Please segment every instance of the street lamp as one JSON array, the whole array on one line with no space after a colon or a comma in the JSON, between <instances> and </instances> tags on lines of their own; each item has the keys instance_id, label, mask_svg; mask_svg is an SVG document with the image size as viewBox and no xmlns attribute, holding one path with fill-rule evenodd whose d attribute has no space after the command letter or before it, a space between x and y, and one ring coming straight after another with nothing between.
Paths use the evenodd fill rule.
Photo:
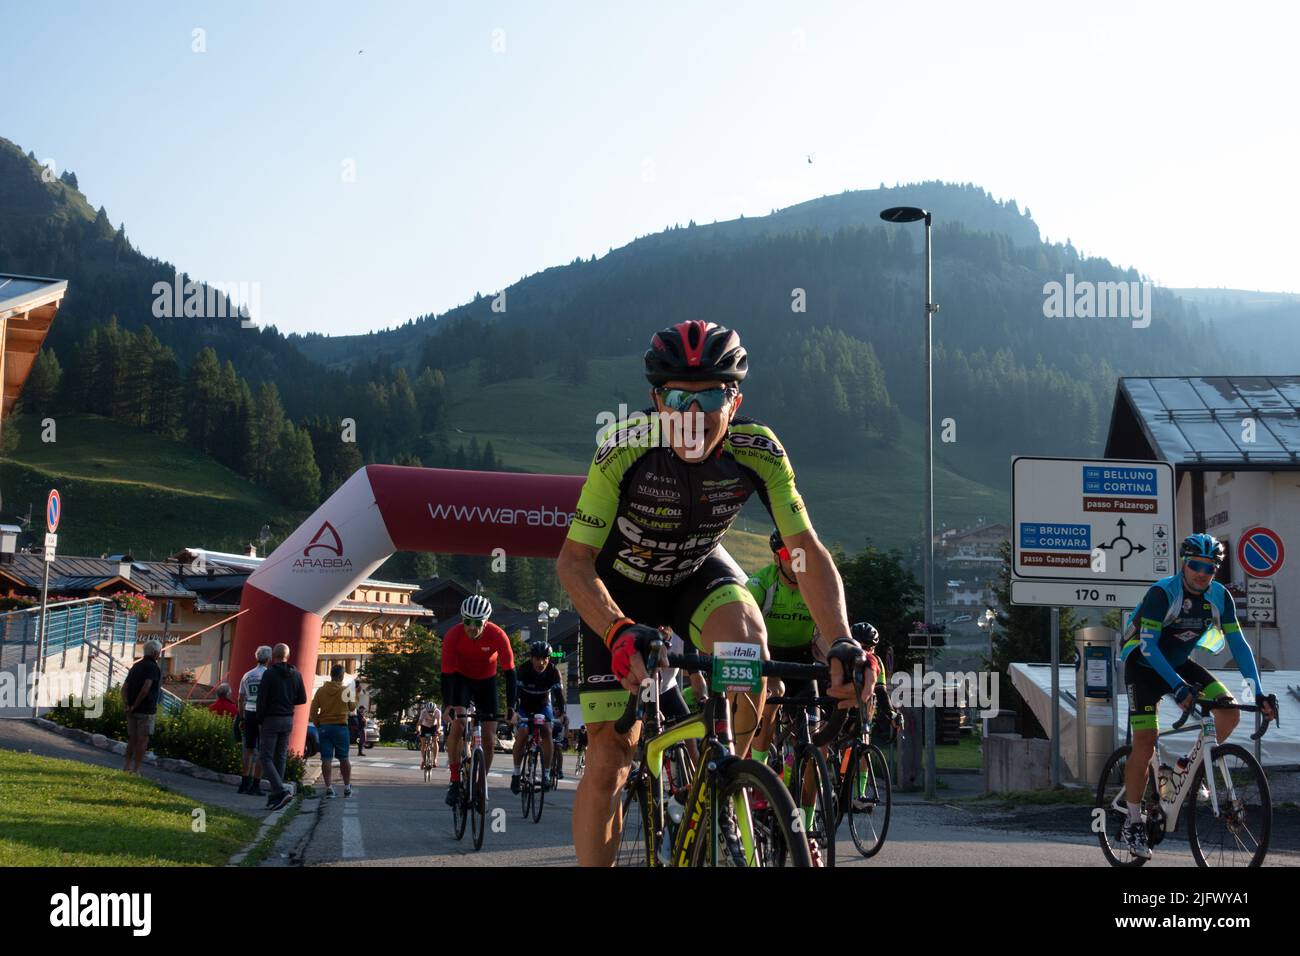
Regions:
<instances>
[{"instance_id":1,"label":"street lamp","mask_svg":"<svg viewBox=\"0 0 1300 956\"><path fill-rule=\"evenodd\" d=\"M925 336L924 354L926 373L926 409L925 540L923 551L924 618L927 629L933 622L933 564L934 560L933 527L934 512L933 483L933 456L932 360L931 351L933 314L938 311L938 305L932 302L932 260L931 245L932 213L918 207L899 206L885 209L879 214L882 220L892 223L909 223L923 220L925 224L925 267L926 271ZM934 799L936 787L935 766L935 715L930 714L925 719L926 772L925 793L927 799Z\"/></svg>"},{"instance_id":2,"label":"street lamp","mask_svg":"<svg viewBox=\"0 0 1300 956\"><path fill-rule=\"evenodd\" d=\"M557 618L560 612L558 608L552 607L545 600L538 603L538 614L537 621L542 625L544 638L549 645L549 624Z\"/></svg>"}]
</instances>

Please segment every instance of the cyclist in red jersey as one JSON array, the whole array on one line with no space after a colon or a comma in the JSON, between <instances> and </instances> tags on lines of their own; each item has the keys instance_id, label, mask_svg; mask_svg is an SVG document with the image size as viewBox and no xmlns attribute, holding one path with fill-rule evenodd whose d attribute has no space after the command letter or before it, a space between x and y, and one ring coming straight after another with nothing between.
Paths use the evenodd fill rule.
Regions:
<instances>
[{"instance_id":1,"label":"cyclist in red jersey","mask_svg":"<svg viewBox=\"0 0 1300 956\"><path fill-rule=\"evenodd\" d=\"M461 605L462 622L449 629L443 640L442 653L442 686L447 712L450 717L446 746L452 784L447 793L447 804L454 805L457 784L460 778L460 743L464 733L464 709L472 700L484 741L485 770L490 771L495 748L498 693L496 679L498 671L505 672L508 710L514 710L516 692L513 651L505 631L489 621L493 606L483 595L471 595Z\"/></svg>"}]
</instances>

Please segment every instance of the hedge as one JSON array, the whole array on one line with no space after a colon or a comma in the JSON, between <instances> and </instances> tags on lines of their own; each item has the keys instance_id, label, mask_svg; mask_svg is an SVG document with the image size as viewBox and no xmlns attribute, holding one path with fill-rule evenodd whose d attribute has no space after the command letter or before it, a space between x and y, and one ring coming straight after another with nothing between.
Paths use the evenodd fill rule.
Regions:
<instances>
[{"instance_id":1,"label":"hedge","mask_svg":"<svg viewBox=\"0 0 1300 956\"><path fill-rule=\"evenodd\" d=\"M231 719L200 706L187 706L175 715L158 712L149 748L158 756L185 760L218 773L240 774L242 764L242 745L233 738ZM119 693L110 693L90 701L90 706L59 706L46 716L61 725L103 735L121 741L127 741L125 706ZM306 764L299 753L291 752L286 762L286 780L302 782Z\"/></svg>"}]
</instances>

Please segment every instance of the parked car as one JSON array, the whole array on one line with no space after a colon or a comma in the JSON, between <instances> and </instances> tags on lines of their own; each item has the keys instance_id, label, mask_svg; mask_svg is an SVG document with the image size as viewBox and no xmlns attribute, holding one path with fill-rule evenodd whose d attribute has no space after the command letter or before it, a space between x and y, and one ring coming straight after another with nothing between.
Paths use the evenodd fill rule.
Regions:
<instances>
[{"instance_id":1,"label":"parked car","mask_svg":"<svg viewBox=\"0 0 1300 956\"><path fill-rule=\"evenodd\" d=\"M378 744L380 735L377 721L373 718L367 718L365 730L367 747L372 747Z\"/></svg>"}]
</instances>

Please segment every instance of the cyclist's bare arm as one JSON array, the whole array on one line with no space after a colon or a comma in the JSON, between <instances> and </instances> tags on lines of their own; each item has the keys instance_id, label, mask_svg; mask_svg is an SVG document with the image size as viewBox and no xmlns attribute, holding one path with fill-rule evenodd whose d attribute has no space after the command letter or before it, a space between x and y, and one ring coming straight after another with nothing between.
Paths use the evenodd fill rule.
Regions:
<instances>
[{"instance_id":1,"label":"cyclist's bare arm","mask_svg":"<svg viewBox=\"0 0 1300 956\"><path fill-rule=\"evenodd\" d=\"M609 624L623 615L596 572L596 559L599 553L598 549L566 538L557 559L557 576L581 618L595 631L603 635Z\"/></svg>"},{"instance_id":2,"label":"cyclist's bare arm","mask_svg":"<svg viewBox=\"0 0 1300 956\"><path fill-rule=\"evenodd\" d=\"M603 636L611 623L624 616L598 575L596 569L597 548L567 538L557 559L557 575L578 614L591 629ZM622 683L626 689L635 691L647 676L643 662L634 654L628 676Z\"/></svg>"},{"instance_id":3,"label":"cyclist's bare arm","mask_svg":"<svg viewBox=\"0 0 1300 956\"><path fill-rule=\"evenodd\" d=\"M792 562L799 585L800 592L829 648L829 641L850 634L842 581L829 552L818 538L813 527L807 530L787 536L785 542L792 556ZM793 561L793 557L801 554L803 562Z\"/></svg>"}]
</instances>

